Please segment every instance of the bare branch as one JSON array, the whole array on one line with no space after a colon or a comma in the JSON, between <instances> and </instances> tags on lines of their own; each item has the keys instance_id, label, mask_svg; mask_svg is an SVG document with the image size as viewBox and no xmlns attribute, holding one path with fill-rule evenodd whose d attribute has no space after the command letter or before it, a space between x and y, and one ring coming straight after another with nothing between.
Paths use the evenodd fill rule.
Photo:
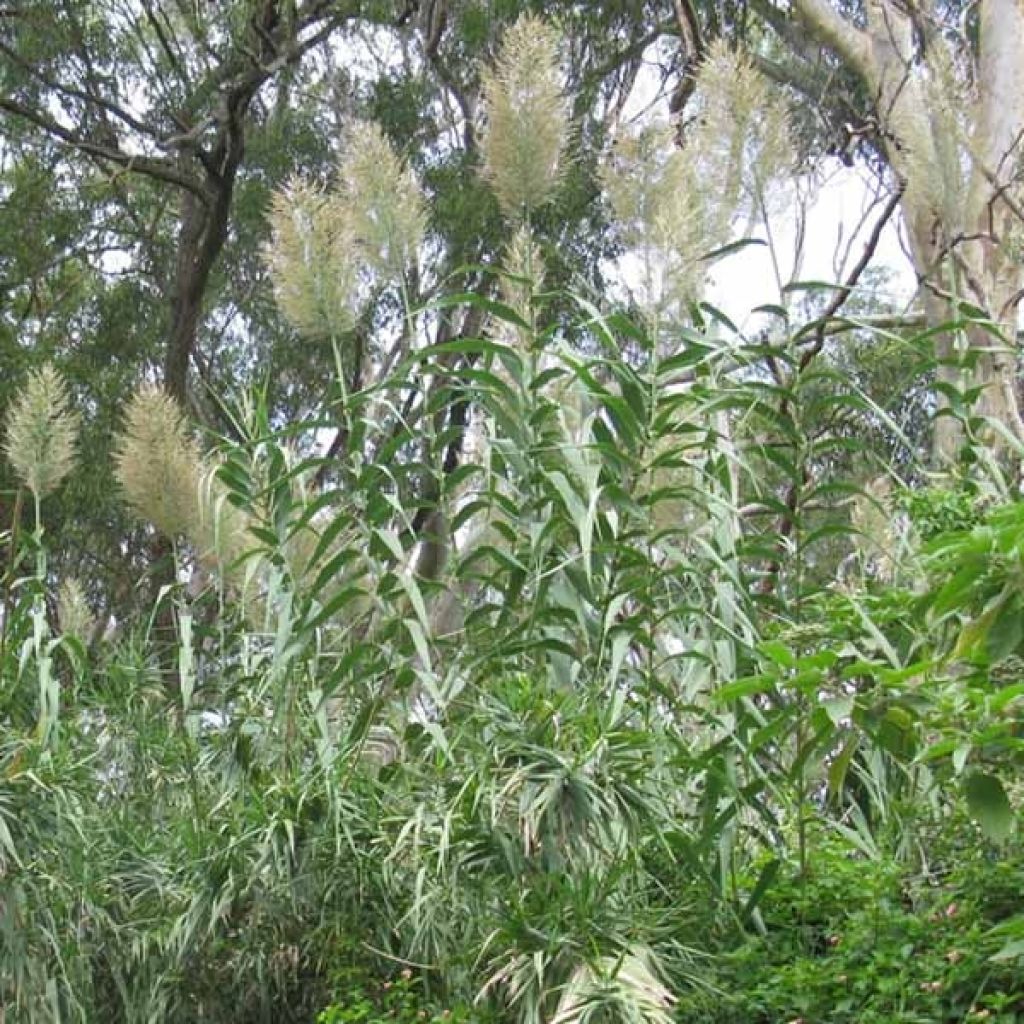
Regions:
<instances>
[{"instance_id":1,"label":"bare branch","mask_svg":"<svg viewBox=\"0 0 1024 1024\"><path fill-rule=\"evenodd\" d=\"M57 139L88 155L104 160L124 168L177 186L193 194L203 203L208 202L208 194L202 183L181 171L179 167L168 160L126 153L118 147L99 143L66 128L51 118L7 96L0 96L0 110L28 121Z\"/></svg>"},{"instance_id":2,"label":"bare branch","mask_svg":"<svg viewBox=\"0 0 1024 1024\"><path fill-rule=\"evenodd\" d=\"M904 188L901 184L893 193L874 226L866 242L861 256L850 272L843 284L835 293L817 323L812 344L801 356L799 370L803 371L820 352L825 342L827 325L836 315L847 301L876 252L882 232L899 207L903 194ZM798 332L796 340L800 340L801 336Z\"/></svg>"}]
</instances>

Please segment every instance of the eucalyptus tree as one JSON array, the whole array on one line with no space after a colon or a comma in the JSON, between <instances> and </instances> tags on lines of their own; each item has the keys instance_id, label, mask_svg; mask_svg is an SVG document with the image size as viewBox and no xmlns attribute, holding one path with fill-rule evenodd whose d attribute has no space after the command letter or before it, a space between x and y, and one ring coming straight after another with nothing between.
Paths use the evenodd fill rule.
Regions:
<instances>
[{"instance_id":1,"label":"eucalyptus tree","mask_svg":"<svg viewBox=\"0 0 1024 1024\"><path fill-rule=\"evenodd\" d=\"M207 283L228 235L233 196L259 92L331 35L353 13L346 6L316 0L304 4L236 2L205 9L190 4L110 3L22 4L6 18L2 43L4 86L0 109L71 149L108 179L142 177L158 184L169 195L177 224L174 259L157 270L169 309L162 365L165 385L172 394L183 400Z\"/></svg>"},{"instance_id":2,"label":"eucalyptus tree","mask_svg":"<svg viewBox=\"0 0 1024 1024\"><path fill-rule=\"evenodd\" d=\"M0 118L4 132L4 186L12 245L4 255L4 352L26 370L38 361L37 352L55 358L87 403L86 448L105 452L125 395L138 377L161 380L192 414L221 433L232 430L214 398L265 377L276 423L327 407L324 346L298 343L274 308L261 254L271 190L299 169L318 183L330 182L351 116L376 118L423 179L430 201L430 261L407 288L414 307L448 290L482 283L474 274L455 284L453 269L495 258L503 231L496 204L479 178L480 70L503 29L529 4L350 3L333 0L238 0L214 5L148 0L27 0L4 11L0 24ZM592 5L562 2L553 11L565 24L578 150L557 210L547 209L536 221L555 283L595 273L613 246L597 196L595 158L632 88L649 45L662 39L671 64L676 58L677 12L641 1L595 11ZM145 561L137 536L128 538L129 570L120 551L129 529L110 500L111 478L94 471L73 482L49 515L70 543L76 520L109 543L94 543L90 577L110 579L123 602ZM381 356L403 317L392 295L367 304L351 334ZM433 320L439 339L473 332L477 322L449 310ZM455 430L462 413L454 402L449 413ZM30 235L44 245L22 245Z\"/></svg>"},{"instance_id":3,"label":"eucalyptus tree","mask_svg":"<svg viewBox=\"0 0 1024 1024\"><path fill-rule=\"evenodd\" d=\"M980 3L802 0L789 4L757 0L749 5L749 24L758 30L746 40L760 67L788 88L826 124L833 148L849 160L857 153L868 156L886 176L903 218L927 324L934 329L957 320L967 320L961 331L942 330L936 339L940 401L952 413L977 388L976 413L987 418L1000 446L1019 445L1024 436L1018 385L1017 316L1024 276L1017 253L1024 222L1021 200L1024 69L1024 13L1014 0L984 0ZM963 435L956 418L946 415L935 422L934 453L942 461L954 460Z\"/></svg>"},{"instance_id":4,"label":"eucalyptus tree","mask_svg":"<svg viewBox=\"0 0 1024 1024\"><path fill-rule=\"evenodd\" d=\"M35 222L46 256L38 267L23 258L12 264L17 278L14 296L42 296L7 326L20 363L32 363L30 343L57 358L89 406L89 446L100 464L81 474L64 497L64 509L51 512L71 561L87 560L90 579L105 581L108 599L130 607L132 579L145 564L139 535L132 536L110 500L111 484L101 462L123 394L140 375L159 375L172 393L195 404L197 393L186 388L191 365L207 372L217 356L215 344L203 351L196 343L222 251L238 224L236 205L240 170L256 127L270 120L266 93L351 16L348 8L325 2L302 4L240 2L204 7L183 3L69 3L26 3L7 10L0 26L0 114L4 123L7 196L22 224ZM38 182L36 193L26 192L25 179ZM216 326L205 338L216 341Z\"/></svg>"}]
</instances>

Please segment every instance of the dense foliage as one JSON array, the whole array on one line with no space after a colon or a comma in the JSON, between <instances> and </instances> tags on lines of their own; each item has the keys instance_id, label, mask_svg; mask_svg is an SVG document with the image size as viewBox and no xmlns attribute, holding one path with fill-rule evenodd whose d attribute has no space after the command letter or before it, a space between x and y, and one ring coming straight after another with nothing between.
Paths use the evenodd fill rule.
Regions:
<instances>
[{"instance_id":1,"label":"dense foliage","mask_svg":"<svg viewBox=\"0 0 1024 1024\"><path fill-rule=\"evenodd\" d=\"M694 85L704 119L688 144L659 129L625 136L609 164L585 174L609 198L600 216L645 266L627 305L572 276L557 225L560 200L579 201L581 167L570 158L572 110L553 29L530 17L513 25L482 76L486 117L464 199L491 233L455 242L451 194L422 184L454 169L403 160L388 122L348 120L335 181L282 181L260 234L269 240L250 282L276 301L320 381L291 406L276 379L201 399L217 409L197 431L189 402L144 376L114 416L47 363L19 378L3 415L9 494L0 603L0 1021L599 1024L1017 1021L1024 1013L1020 766L1024 755L1024 503L1018 501L1019 451L980 410L967 373L944 397L962 444L956 464L931 466L937 341L998 329L975 307L940 328L870 323L877 295L823 287L800 306L767 308L753 339L701 300L702 260L741 215L755 220L786 173L778 141L789 123L784 104L726 47L711 48ZM126 595L124 566L109 580L75 578L73 548L88 541L65 492L84 475L115 481L121 556L152 584Z\"/></svg>"},{"instance_id":2,"label":"dense foliage","mask_svg":"<svg viewBox=\"0 0 1024 1024\"><path fill-rule=\"evenodd\" d=\"M580 359L551 338L544 370L527 350L483 339L471 393L488 427L488 449L449 484L460 495L451 529L484 531L437 583L411 573L409 543L389 525L402 482L389 452L354 469L344 486L302 495L321 458L300 459L253 406L247 443L226 448L218 478L232 507L251 516L249 562L260 567L259 583L222 581L197 595L168 591L176 625L172 678L161 664L155 618L95 642L64 619L56 636L46 611L45 536L22 539L43 567L9 580L4 656L3 845L4 1002L25 1019L308 1020L321 1008L327 1021L508 1015L527 1021L604 1014L649 1020L679 1019L864 1020L1014 1019L1024 927L1016 899L1024 866L1011 850L1020 757L1019 562L1024 530L1019 506L953 502L947 490L910 503L927 547L913 545L891 584L856 571L840 589L814 576L814 516L792 528L805 564L763 568L768 531L739 525L728 468L744 465L744 503L775 502L751 467L797 457L759 427L723 454L718 411L725 402L755 419L773 412L737 347L696 331L682 357L620 356L624 335L639 349L643 339L624 319L585 321L609 354ZM703 385L678 392L666 383L692 365ZM449 598L460 604L457 624L434 613ZM419 373L444 352L418 352Z\"/></svg>"}]
</instances>

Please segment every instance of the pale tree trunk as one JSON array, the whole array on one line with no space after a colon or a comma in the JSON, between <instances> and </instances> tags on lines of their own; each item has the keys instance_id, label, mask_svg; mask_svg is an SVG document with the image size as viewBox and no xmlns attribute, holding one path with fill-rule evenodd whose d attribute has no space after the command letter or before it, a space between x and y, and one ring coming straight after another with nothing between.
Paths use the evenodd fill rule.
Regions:
<instances>
[{"instance_id":1,"label":"pale tree trunk","mask_svg":"<svg viewBox=\"0 0 1024 1024\"><path fill-rule=\"evenodd\" d=\"M969 109L963 97L950 95L944 104L936 91L946 43L936 35L928 40L930 64L922 60L914 19L926 5L867 0L863 29L841 16L828 0L794 0L794 10L816 40L836 53L864 82L873 98L881 145L896 177L905 185L901 208L930 326L960 318L959 301L980 308L991 327L974 327L936 339L940 382L981 388L974 412L992 421L991 444L1005 451L1007 438L1024 441L1017 382L1016 320L1024 277L1020 255L1024 238L1019 180L1024 162L1024 3L1019 0L980 0L980 36ZM955 459L963 439L957 421L945 415L936 420L933 454L940 464ZM972 371L956 364L958 355L969 356Z\"/></svg>"}]
</instances>

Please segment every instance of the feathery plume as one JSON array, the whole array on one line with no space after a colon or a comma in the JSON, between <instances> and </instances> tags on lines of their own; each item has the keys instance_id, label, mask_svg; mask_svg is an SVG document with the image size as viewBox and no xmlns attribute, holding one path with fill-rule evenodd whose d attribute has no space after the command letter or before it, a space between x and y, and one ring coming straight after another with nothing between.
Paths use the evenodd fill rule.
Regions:
<instances>
[{"instance_id":1,"label":"feathery plume","mask_svg":"<svg viewBox=\"0 0 1024 1024\"><path fill-rule=\"evenodd\" d=\"M73 467L80 418L71 408L65 384L60 374L48 364L31 374L22 392L9 409L6 420L6 439L4 450L22 483L40 500L57 488Z\"/></svg>"},{"instance_id":2,"label":"feathery plume","mask_svg":"<svg viewBox=\"0 0 1024 1024\"><path fill-rule=\"evenodd\" d=\"M427 227L427 216L424 198L415 175L397 155L383 131L376 123L354 119L347 128L345 153L339 166L339 192L338 201L360 251L371 267L388 279L398 279L414 264Z\"/></svg>"},{"instance_id":3,"label":"feathery plume","mask_svg":"<svg viewBox=\"0 0 1024 1024\"><path fill-rule=\"evenodd\" d=\"M696 77L695 114L685 128L683 145L677 147L668 124L653 124L617 140L611 158L602 170L602 184L630 245L637 250L643 262L644 288L639 301L655 320L679 316L682 306L698 297L704 283L703 256L728 242L738 215L763 215L775 183L786 168L792 149L787 108L752 65L721 42L714 44L702 63Z\"/></svg>"},{"instance_id":4,"label":"feathery plume","mask_svg":"<svg viewBox=\"0 0 1024 1024\"><path fill-rule=\"evenodd\" d=\"M569 121L569 108L558 67L558 32L536 16L524 15L506 33L494 67L483 72L482 79L487 125L483 138L484 175L491 185L505 215L511 219L542 206L562 180L565 170L565 153Z\"/></svg>"},{"instance_id":5,"label":"feathery plume","mask_svg":"<svg viewBox=\"0 0 1024 1024\"><path fill-rule=\"evenodd\" d=\"M759 211L771 185L787 168L792 159L793 147L788 109L780 95L746 57L719 40L710 47L697 72L693 121L685 133L684 149L701 170L703 180L715 182L717 220L726 226L739 212Z\"/></svg>"},{"instance_id":6,"label":"feathery plume","mask_svg":"<svg viewBox=\"0 0 1024 1024\"><path fill-rule=\"evenodd\" d=\"M637 251L642 264L640 304L654 319L680 313L680 308L697 296L702 282L699 258L718 243L719 230L710 222L697 167L689 152L676 147L669 126L658 122L616 140L612 157L600 170L604 190L620 223L627 243Z\"/></svg>"},{"instance_id":7,"label":"feathery plume","mask_svg":"<svg viewBox=\"0 0 1024 1024\"><path fill-rule=\"evenodd\" d=\"M184 418L176 402L161 389L152 385L144 385L133 397L126 412L124 428L117 440L115 451L115 473L128 503L141 517L150 521L168 538L195 533L200 527L199 498L202 461L198 446L188 432Z\"/></svg>"},{"instance_id":8,"label":"feathery plume","mask_svg":"<svg viewBox=\"0 0 1024 1024\"><path fill-rule=\"evenodd\" d=\"M301 180L294 179L274 194L270 214L272 240L265 250L265 258L272 278L279 307L298 332L311 337L337 337L355 327L358 301L358 269L355 253L357 242L345 210L321 190Z\"/></svg>"},{"instance_id":9,"label":"feathery plume","mask_svg":"<svg viewBox=\"0 0 1024 1024\"><path fill-rule=\"evenodd\" d=\"M58 590L57 603L57 618L60 635L73 637L87 645L95 633L96 621L85 594L84 589L78 579L70 576L62 582Z\"/></svg>"}]
</instances>

